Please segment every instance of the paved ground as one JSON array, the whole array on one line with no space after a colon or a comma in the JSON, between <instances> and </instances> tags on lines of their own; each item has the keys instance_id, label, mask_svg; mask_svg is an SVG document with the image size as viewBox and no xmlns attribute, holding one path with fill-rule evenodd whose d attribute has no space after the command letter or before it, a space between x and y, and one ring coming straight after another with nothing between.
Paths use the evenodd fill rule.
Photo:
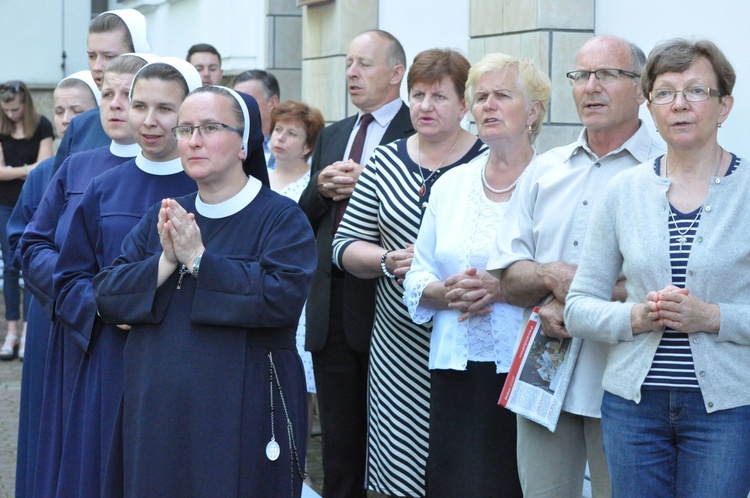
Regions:
<instances>
[{"instance_id":1,"label":"paved ground","mask_svg":"<svg viewBox=\"0 0 750 498\"><path fill-rule=\"evenodd\" d=\"M0 362L0 497L7 498L14 496L15 481L16 446L18 427L20 384L22 363L17 360L6 362ZM1 327L0 338L4 339L5 328Z\"/></svg>"}]
</instances>

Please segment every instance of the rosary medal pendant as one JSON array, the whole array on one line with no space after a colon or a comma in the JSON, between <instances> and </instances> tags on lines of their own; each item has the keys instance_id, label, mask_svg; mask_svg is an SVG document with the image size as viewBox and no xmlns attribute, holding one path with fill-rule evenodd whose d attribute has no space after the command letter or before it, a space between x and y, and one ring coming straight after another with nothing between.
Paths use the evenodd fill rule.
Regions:
<instances>
[{"instance_id":1,"label":"rosary medal pendant","mask_svg":"<svg viewBox=\"0 0 750 498\"><path fill-rule=\"evenodd\" d=\"M270 461L274 461L278 459L280 455L280 448L278 444L273 437L269 442L266 447L266 456Z\"/></svg>"},{"instance_id":2,"label":"rosary medal pendant","mask_svg":"<svg viewBox=\"0 0 750 498\"><path fill-rule=\"evenodd\" d=\"M419 196L424 196L426 191L426 185L424 184L422 184L419 190Z\"/></svg>"}]
</instances>

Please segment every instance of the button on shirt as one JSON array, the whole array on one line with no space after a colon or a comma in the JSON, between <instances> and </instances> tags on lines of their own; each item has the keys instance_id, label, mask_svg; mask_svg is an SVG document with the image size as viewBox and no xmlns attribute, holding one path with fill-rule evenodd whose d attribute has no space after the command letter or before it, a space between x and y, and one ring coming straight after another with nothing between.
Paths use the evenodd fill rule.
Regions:
<instances>
[{"instance_id":1,"label":"button on shirt","mask_svg":"<svg viewBox=\"0 0 750 498\"><path fill-rule=\"evenodd\" d=\"M495 249L486 268L506 268L516 261L533 260L541 264L559 261L574 265L579 262L591 211L610 179L620 172L664 153L660 145L653 141L642 123L637 132L619 148L599 158L588 147L585 128L576 142L550 151L540 156L531 164L521 180L506 212L507 230L499 231ZM563 405L563 410L580 415L599 418L603 391L601 382L607 355L607 345L593 341L583 341L578 360Z\"/></svg>"}]
</instances>

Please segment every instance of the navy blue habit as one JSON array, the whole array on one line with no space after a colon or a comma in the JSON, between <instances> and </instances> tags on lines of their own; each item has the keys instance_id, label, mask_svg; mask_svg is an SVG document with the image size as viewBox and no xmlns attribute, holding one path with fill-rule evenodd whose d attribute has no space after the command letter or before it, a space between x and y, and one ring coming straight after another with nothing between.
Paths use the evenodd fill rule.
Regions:
<instances>
[{"instance_id":1,"label":"navy blue habit","mask_svg":"<svg viewBox=\"0 0 750 498\"><path fill-rule=\"evenodd\" d=\"M65 160L50 182L20 240L20 252L24 280L42 314L52 317L56 295L53 288L52 277L61 247L73 214L87 185L92 178L132 158L139 147L112 145L74 154ZM27 446L27 458L26 493L16 496L52 496L56 490L62 449L62 439L77 370L80 364L81 348L72 344L63 324L54 319L45 331L42 325L32 328L31 320L26 334L32 337L29 346L31 356L29 368L33 368L33 376L43 375L41 386L37 385L36 394L29 399L28 416L30 423L37 418L45 422L40 426L29 426L29 438L36 437L37 447Z\"/></svg>"},{"instance_id":2,"label":"navy blue habit","mask_svg":"<svg viewBox=\"0 0 750 498\"><path fill-rule=\"evenodd\" d=\"M150 207L164 198L184 195L197 190L195 182L184 173L179 158L164 162L151 162L141 155L93 179L84 193L71 221L53 276L55 290L58 294L55 310L57 319L67 328L68 337L78 346L81 356L64 433L57 496L99 496L118 406L122 393L122 351L128 333L112 324L106 324L98 317L91 280L103 268L111 264L120 253L123 240Z\"/></svg>"},{"instance_id":3,"label":"navy blue habit","mask_svg":"<svg viewBox=\"0 0 750 498\"><path fill-rule=\"evenodd\" d=\"M124 354L125 381L119 432L115 435L104 494L108 496L241 496L245 497L300 496L306 449L306 390L303 368L295 347L296 328L316 264L315 239L305 215L294 202L261 186L257 195L246 207L231 216L215 219L204 217L195 207L196 194L177 200L188 212L195 213L205 248L198 278L184 276L178 290L179 276L177 270L161 287L156 287L158 261L162 250L157 231L158 205L152 209L124 242L122 256L94 279L99 311L107 322L132 324ZM273 424L280 455L275 462L268 459L264 448L271 439L271 395L274 401ZM287 412L294 436L292 445L287 435ZM271 383L271 358L279 377ZM114 458L120 444L119 462ZM282 404L278 383L285 399Z\"/></svg>"}]
</instances>

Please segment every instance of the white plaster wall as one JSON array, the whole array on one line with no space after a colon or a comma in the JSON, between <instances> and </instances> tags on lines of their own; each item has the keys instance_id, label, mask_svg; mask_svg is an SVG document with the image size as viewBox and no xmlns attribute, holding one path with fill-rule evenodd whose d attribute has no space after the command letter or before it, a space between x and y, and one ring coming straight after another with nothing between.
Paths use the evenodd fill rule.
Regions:
<instances>
[{"instance_id":1,"label":"white plaster wall","mask_svg":"<svg viewBox=\"0 0 750 498\"><path fill-rule=\"evenodd\" d=\"M265 35L266 29L265 2L261 0L246 1L230 0L172 0L168 2L163 0L127 0L118 4L116 8L136 8L146 14L149 31L149 37L154 53L164 56L185 57L190 46L196 43L208 43L214 45L222 55L224 71L260 67L265 67Z\"/></svg>"},{"instance_id":2,"label":"white plaster wall","mask_svg":"<svg viewBox=\"0 0 750 498\"><path fill-rule=\"evenodd\" d=\"M702 0L632 0L625 2L610 0L596 0L596 34L612 34L624 37L638 44L647 53L660 41L676 37L710 39L718 45L731 61L737 74L737 80L734 90L735 104L730 116L719 132L719 143L727 149L745 157L750 157L750 147L747 124L750 117L750 59L747 55L747 49L750 44L750 33L747 22L750 6L746 0L721 0L708 3ZM644 104L640 116L649 126L651 131L656 135L652 120Z\"/></svg>"},{"instance_id":3,"label":"white plaster wall","mask_svg":"<svg viewBox=\"0 0 750 498\"><path fill-rule=\"evenodd\" d=\"M468 58L470 0L379 0L379 28L391 32L402 44L407 56L407 70L414 57L423 50L433 48L448 48L457 49ZM406 87L406 76L402 84L402 98L408 102Z\"/></svg>"},{"instance_id":4,"label":"white plaster wall","mask_svg":"<svg viewBox=\"0 0 750 498\"><path fill-rule=\"evenodd\" d=\"M86 48L86 39L87 27L90 16L90 0L25 0L21 1L0 1L0 19L2 23L0 35L0 80L21 79L31 85L55 85L65 76L79 70L87 69ZM67 55L65 69L61 67L63 50Z\"/></svg>"}]
</instances>

